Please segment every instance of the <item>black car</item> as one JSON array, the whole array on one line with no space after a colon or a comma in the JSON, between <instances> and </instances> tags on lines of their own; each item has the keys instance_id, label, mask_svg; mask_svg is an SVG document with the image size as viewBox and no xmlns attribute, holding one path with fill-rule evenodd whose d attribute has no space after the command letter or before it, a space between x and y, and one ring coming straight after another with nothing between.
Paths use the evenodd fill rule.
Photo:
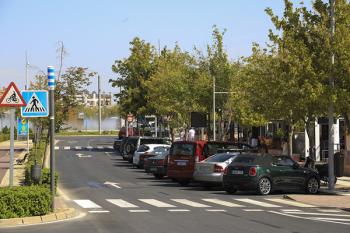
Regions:
<instances>
[{"instance_id":1,"label":"black car","mask_svg":"<svg viewBox=\"0 0 350 233\"><path fill-rule=\"evenodd\" d=\"M234 193L238 190L248 190L257 191L258 194L267 195L276 190L286 191L299 190L314 194L318 192L320 184L319 174L313 169L302 167L288 156L274 156L267 154L259 155L261 154L253 154L245 153L237 156L227 168L225 169L223 177L223 186L226 192L230 193Z\"/></svg>"}]
</instances>

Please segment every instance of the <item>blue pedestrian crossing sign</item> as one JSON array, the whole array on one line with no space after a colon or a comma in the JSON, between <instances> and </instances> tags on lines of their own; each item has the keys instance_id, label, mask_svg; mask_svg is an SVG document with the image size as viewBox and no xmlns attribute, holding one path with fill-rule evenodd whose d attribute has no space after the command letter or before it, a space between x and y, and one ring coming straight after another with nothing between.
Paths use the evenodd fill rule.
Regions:
<instances>
[{"instance_id":1,"label":"blue pedestrian crossing sign","mask_svg":"<svg viewBox=\"0 0 350 233\"><path fill-rule=\"evenodd\" d=\"M44 90L30 90L26 91L21 91L22 96L26 103L26 106L22 107L21 108L21 116L24 117L46 117L49 115L48 100L48 92Z\"/></svg>"}]
</instances>

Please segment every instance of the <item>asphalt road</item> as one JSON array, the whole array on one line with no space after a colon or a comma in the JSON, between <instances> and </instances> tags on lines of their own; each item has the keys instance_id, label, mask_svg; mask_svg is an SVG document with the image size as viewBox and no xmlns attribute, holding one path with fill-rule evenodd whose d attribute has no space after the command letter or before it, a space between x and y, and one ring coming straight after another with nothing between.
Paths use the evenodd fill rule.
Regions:
<instances>
[{"instance_id":1,"label":"asphalt road","mask_svg":"<svg viewBox=\"0 0 350 233\"><path fill-rule=\"evenodd\" d=\"M86 214L84 217L63 222L7 229L1 229L1 233L28 232L39 233L43 232L66 233L102 233L106 232L123 233L227 233L241 232L248 233L279 233L284 232L297 233L302 232L309 233L350 232L350 213L333 209L322 209L315 207L302 207L300 203L288 203L283 198L283 194L276 194L268 196L258 196L252 193L239 193L235 195L228 195L218 188L214 189L206 189L193 184L188 187L182 187L166 179L158 180L140 170L134 168L110 149L114 137L61 137L57 143L56 160L56 167L60 174L60 187L70 199L68 204Z\"/></svg>"}]
</instances>

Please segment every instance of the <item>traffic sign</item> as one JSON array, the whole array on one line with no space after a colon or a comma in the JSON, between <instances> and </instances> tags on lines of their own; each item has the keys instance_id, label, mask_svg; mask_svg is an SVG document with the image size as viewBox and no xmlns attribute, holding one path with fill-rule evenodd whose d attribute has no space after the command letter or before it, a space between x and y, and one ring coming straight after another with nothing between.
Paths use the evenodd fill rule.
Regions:
<instances>
[{"instance_id":1,"label":"traffic sign","mask_svg":"<svg viewBox=\"0 0 350 233\"><path fill-rule=\"evenodd\" d=\"M14 82L11 82L4 93L0 99L0 107L18 107L25 106L26 104L26 103L17 87Z\"/></svg>"},{"instance_id":2,"label":"traffic sign","mask_svg":"<svg viewBox=\"0 0 350 233\"><path fill-rule=\"evenodd\" d=\"M23 91L21 92L25 101L27 102L26 106L22 107L21 110L21 116L24 117L46 117L49 115L48 100L48 92L44 90L29 90L27 91Z\"/></svg>"}]
</instances>

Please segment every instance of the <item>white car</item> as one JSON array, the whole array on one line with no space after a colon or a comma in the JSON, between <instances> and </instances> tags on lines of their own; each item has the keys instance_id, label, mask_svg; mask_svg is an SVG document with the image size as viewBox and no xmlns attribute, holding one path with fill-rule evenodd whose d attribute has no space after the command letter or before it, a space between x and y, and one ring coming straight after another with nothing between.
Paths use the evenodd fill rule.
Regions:
<instances>
[{"instance_id":1,"label":"white car","mask_svg":"<svg viewBox=\"0 0 350 233\"><path fill-rule=\"evenodd\" d=\"M157 156L155 155L162 154L165 150L169 150L170 149L170 145L164 144L143 144L142 146L141 144L137 151L134 152L133 159L133 165L137 167L138 168L143 168L144 162L144 157L150 157L146 155L148 155Z\"/></svg>"}]
</instances>

